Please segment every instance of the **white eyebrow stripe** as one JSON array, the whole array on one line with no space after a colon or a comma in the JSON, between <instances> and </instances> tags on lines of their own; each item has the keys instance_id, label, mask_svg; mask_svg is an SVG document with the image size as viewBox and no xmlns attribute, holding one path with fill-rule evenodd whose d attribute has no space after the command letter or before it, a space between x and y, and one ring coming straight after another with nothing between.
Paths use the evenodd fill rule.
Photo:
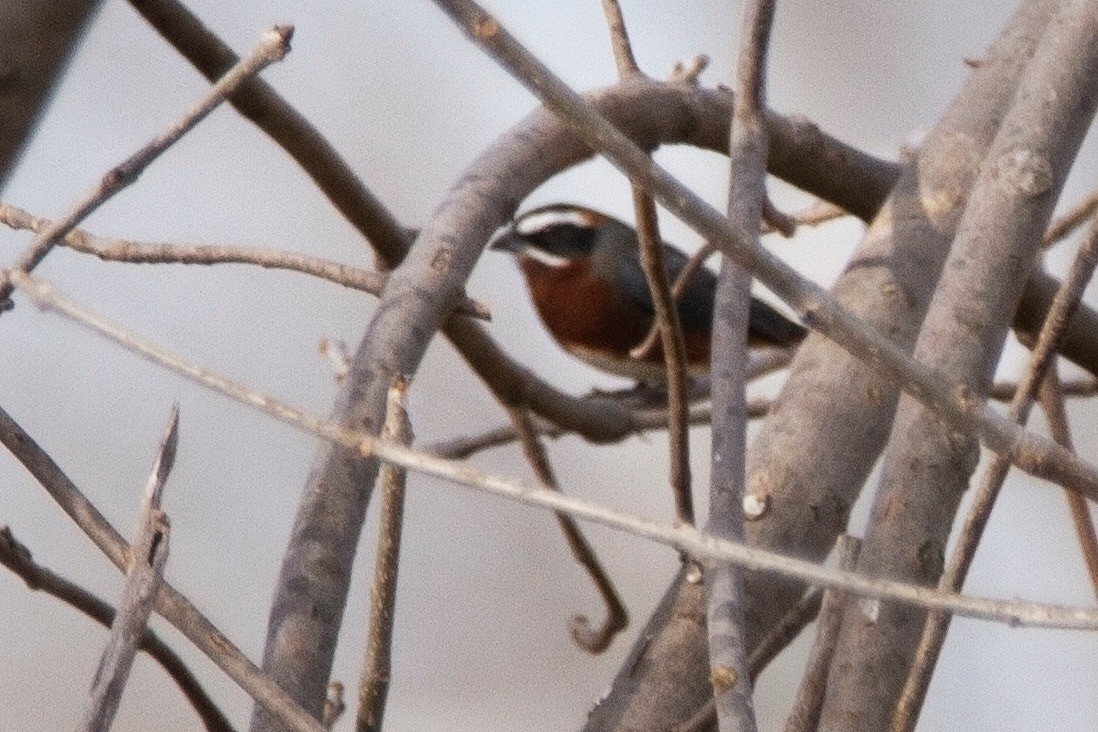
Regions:
<instances>
[{"instance_id":1,"label":"white eyebrow stripe","mask_svg":"<svg viewBox=\"0 0 1098 732\"><path fill-rule=\"evenodd\" d=\"M582 209L552 209L531 212L520 217L514 224L514 230L521 236L529 236L545 230L555 225L570 225L585 228L595 225L590 214Z\"/></svg>"}]
</instances>

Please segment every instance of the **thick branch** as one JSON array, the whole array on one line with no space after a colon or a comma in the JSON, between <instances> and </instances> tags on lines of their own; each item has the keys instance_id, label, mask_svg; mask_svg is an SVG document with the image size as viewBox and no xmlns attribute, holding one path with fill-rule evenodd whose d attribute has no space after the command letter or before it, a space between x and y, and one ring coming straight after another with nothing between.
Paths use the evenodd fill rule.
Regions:
<instances>
[{"instance_id":1,"label":"thick branch","mask_svg":"<svg viewBox=\"0 0 1098 732\"><path fill-rule=\"evenodd\" d=\"M916 358L943 373L978 399L985 393L1002 350L1010 320L1040 250L1041 239L1071 165L1098 105L1098 15L1091 0L1068 0L1062 3L1038 46L998 134L980 166L980 171L914 351ZM946 542L963 492L978 461L978 445L970 436L961 434L906 394L899 404L858 565L866 574L934 585L941 574ZM885 602L869 624L861 607L847 608L821 718L821 730L872 731L886 729L916 648L925 614ZM1045 337L1045 364L1051 351ZM1030 390L1041 380L1030 376Z\"/></svg>"},{"instance_id":2,"label":"thick branch","mask_svg":"<svg viewBox=\"0 0 1098 732\"><path fill-rule=\"evenodd\" d=\"M905 347L913 344L981 158L1014 91L1025 62L1042 33L1055 2L1026 3L986 55L927 138L916 159L901 174L892 193L833 290L841 304ZM822 560L846 525L849 512L887 437L898 393L894 384L829 340L811 335L800 349L776 406L748 451L747 490L769 510L746 526L750 544ZM684 650L681 663L670 648L651 663L622 668L609 696L593 713L587 729L609 729L621 726L669 726L703 704L709 693L701 668L685 653L696 640L680 635L671 641ZM758 640L803 596L803 585L751 575L747 576L749 635ZM650 718L646 699L671 679L686 686L684 679L692 678L691 693L682 693ZM651 642L663 649L661 637Z\"/></svg>"},{"instance_id":3,"label":"thick branch","mask_svg":"<svg viewBox=\"0 0 1098 732\"><path fill-rule=\"evenodd\" d=\"M334 419L347 426L374 431L380 426L385 386L394 375L414 373L430 338L450 309L490 234L509 220L520 200L550 176L591 155L590 149L546 110L536 111L474 161L422 232L406 262L392 272L375 321L362 340L334 412ZM348 451L324 446L319 453L295 524L269 626L268 668L283 668L279 681L315 713L322 705L360 528L377 465ZM726 145L731 98L721 92L665 85L641 79L593 95L598 107L650 149L663 142L680 141L717 150ZM505 405L523 405L592 439L612 440L636 431L628 412L606 400L585 400L564 396L503 356L484 330L462 318L450 322L445 331ZM791 143L803 146L804 157L770 162L796 182L805 170L816 171L843 191L849 182L804 163L825 148L864 164L866 172L853 174L872 189L873 172L892 169L817 133ZM772 130L774 140L788 141L803 125L779 122Z\"/></svg>"}]
</instances>

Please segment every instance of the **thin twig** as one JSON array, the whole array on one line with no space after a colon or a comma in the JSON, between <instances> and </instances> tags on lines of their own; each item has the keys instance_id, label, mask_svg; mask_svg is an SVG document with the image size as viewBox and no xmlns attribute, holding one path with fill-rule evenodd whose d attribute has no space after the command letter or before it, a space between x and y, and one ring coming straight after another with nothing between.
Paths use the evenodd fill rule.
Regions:
<instances>
[{"instance_id":1,"label":"thin twig","mask_svg":"<svg viewBox=\"0 0 1098 732\"><path fill-rule=\"evenodd\" d=\"M474 435L448 440L424 446L422 451L436 456L451 459L465 459L481 451L498 447L514 442L518 438L514 426L502 426ZM634 411L632 420L637 427L638 433L651 429L667 429L669 418L667 408L648 408ZM711 420L711 410L709 404L697 404L690 407L687 419L690 426L708 425ZM537 434L553 439L573 433L543 419L533 420L533 427ZM771 398L761 397L749 400L747 407L748 419L757 419L766 415L772 402Z\"/></svg>"},{"instance_id":2,"label":"thin twig","mask_svg":"<svg viewBox=\"0 0 1098 732\"><path fill-rule=\"evenodd\" d=\"M685 340L678 311L667 282L667 271L662 240L659 234L656 207L651 197L641 189L634 186L632 192L639 241L640 261L652 298L656 326L659 331L665 370L667 376L669 452L669 480L675 504L677 521L690 524L695 522L691 484L689 453L688 411Z\"/></svg>"},{"instance_id":3,"label":"thin twig","mask_svg":"<svg viewBox=\"0 0 1098 732\"><path fill-rule=\"evenodd\" d=\"M1063 390L1054 360L1040 388L1039 400L1053 439L1059 444L1070 450L1074 450L1070 428L1065 409ZM1086 569L1097 598L1098 596L1098 539L1086 499L1070 491L1064 491Z\"/></svg>"},{"instance_id":4,"label":"thin twig","mask_svg":"<svg viewBox=\"0 0 1098 732\"><path fill-rule=\"evenodd\" d=\"M32 276L20 274L14 283L41 307L52 310L104 336L128 350L234 400L257 409L297 429L346 448L487 493L553 511L559 511L672 547L701 561L731 561L749 571L768 571L814 586L831 587L860 596L907 603L929 609L1019 626L1098 629L1098 609L973 597L834 570L813 563L709 536L691 527L671 526L614 511L537 486L487 474L460 462L445 460L361 432L351 431L187 361L118 326L61 295L55 288ZM0 428L7 415L0 409Z\"/></svg>"},{"instance_id":5,"label":"thin twig","mask_svg":"<svg viewBox=\"0 0 1098 732\"><path fill-rule=\"evenodd\" d=\"M323 728L283 690L254 665L231 641L206 619L187 598L165 582L158 593L156 611L178 629L256 701L290 729L297 731L324 732ZM129 548L123 538L41 447L0 407L0 441L42 486L64 511L107 557L114 565L124 572L129 562Z\"/></svg>"},{"instance_id":6,"label":"thin twig","mask_svg":"<svg viewBox=\"0 0 1098 732\"><path fill-rule=\"evenodd\" d=\"M656 208L651 196L638 187L632 186L632 194L639 248L639 259L650 293L655 317L652 327L659 335L667 380L669 422L668 426L669 479L678 522L694 524L694 514L689 456L688 410L685 341L675 302L667 281L667 268ZM618 0L603 0L602 5L610 33L613 51L620 79L624 81L641 73L634 57Z\"/></svg>"},{"instance_id":7,"label":"thin twig","mask_svg":"<svg viewBox=\"0 0 1098 732\"><path fill-rule=\"evenodd\" d=\"M1028 418L1035 396L1051 365L1068 324L1080 304L1086 286L1098 262L1098 219L1093 219L1087 236L1053 300L1032 352L1020 385L1011 402L1008 418L1014 423L1024 424ZM941 591L957 591L962 587L994 505L1011 464L1004 455L996 455L985 470L948 564L938 583ZM914 728L951 621L948 615L933 613L927 617L914 659L890 723L890 732L909 732Z\"/></svg>"},{"instance_id":8,"label":"thin twig","mask_svg":"<svg viewBox=\"0 0 1098 732\"><path fill-rule=\"evenodd\" d=\"M63 237L89 215L117 193L134 182L147 166L222 103L228 95L267 66L284 58L290 49L289 43L293 33L293 26L277 26L264 34L248 56L230 70L180 119L135 154L105 174L97 186L82 199L63 217L37 234L28 247L13 265L13 271L30 273ZM11 276L0 272L0 312L4 309L12 290Z\"/></svg>"},{"instance_id":9,"label":"thin twig","mask_svg":"<svg viewBox=\"0 0 1098 732\"><path fill-rule=\"evenodd\" d=\"M513 425L487 430L480 434L436 443L423 448L423 452L450 459L465 459L480 451L504 445L515 440L517 436ZM637 399L637 389L608 394L599 392L595 398L620 404L630 411L630 421L638 434L648 429L666 429L669 418L665 401L654 404L644 398ZM751 354L748 371L749 381L769 375L787 366L792 356L790 349L762 348ZM539 417L533 423L537 434L555 438L573 432ZM708 404L690 404L688 421L691 426L710 423L711 410ZM749 401L747 407L748 419L755 419L767 415L772 400L768 398L756 398ZM700 384L697 398L705 398L709 391L708 385ZM1093 390L1098 393L1098 383L1094 383Z\"/></svg>"},{"instance_id":10,"label":"thin twig","mask_svg":"<svg viewBox=\"0 0 1098 732\"><path fill-rule=\"evenodd\" d=\"M406 469L387 462L380 468L378 482L381 487L381 504L374 575L370 595L370 614L367 650L359 688L359 703L356 724L357 732L375 732L381 729L391 674L391 657L406 482ZM404 401L408 383L403 377L397 377L390 388L387 399L386 414L382 437L397 444L408 445L414 440Z\"/></svg>"},{"instance_id":11,"label":"thin twig","mask_svg":"<svg viewBox=\"0 0 1098 732\"><path fill-rule=\"evenodd\" d=\"M130 559L125 586L111 629L109 641L102 655L92 683L82 728L91 732L111 729L133 662L146 631L157 593L163 582L163 572L169 552L170 527L167 516L160 507L164 486L174 463L178 438L178 408L173 406L163 438L142 498L137 531L130 547Z\"/></svg>"},{"instance_id":12,"label":"thin twig","mask_svg":"<svg viewBox=\"0 0 1098 732\"><path fill-rule=\"evenodd\" d=\"M623 81L642 73L634 56L620 6L617 0L602 0L602 7L610 35L612 49L619 76Z\"/></svg>"},{"instance_id":13,"label":"thin twig","mask_svg":"<svg viewBox=\"0 0 1098 732\"><path fill-rule=\"evenodd\" d=\"M1049 248L1068 237L1077 229L1090 219L1098 208L1098 189L1095 189L1074 204L1063 214L1051 222L1042 240L1043 248Z\"/></svg>"},{"instance_id":14,"label":"thin twig","mask_svg":"<svg viewBox=\"0 0 1098 732\"><path fill-rule=\"evenodd\" d=\"M113 623L116 613L115 608L101 598L36 562L29 549L15 538L8 526L0 526L0 563L22 579L29 589L44 592L60 600L107 628ZM186 664L153 630L146 628L139 646L163 669L179 688L200 718L207 732L232 732L233 728L224 714L207 694Z\"/></svg>"},{"instance_id":15,"label":"thin twig","mask_svg":"<svg viewBox=\"0 0 1098 732\"><path fill-rule=\"evenodd\" d=\"M830 590L824 592L814 641L798 692L785 728L786 732L811 732L817 728L826 689L827 678L842 622L847 599L843 593ZM842 534L836 542L836 564L840 569L851 570L856 566L860 544L858 539Z\"/></svg>"},{"instance_id":16,"label":"thin twig","mask_svg":"<svg viewBox=\"0 0 1098 732\"><path fill-rule=\"evenodd\" d=\"M504 30L498 21L471 0L435 0L470 36L575 129L586 142L627 173L630 179L649 189L661 204L758 277L766 286L801 315L803 320L932 409L957 431L974 434L993 452L1009 455L1014 464L1027 473L1098 496L1098 469L1045 438L1033 434L1006 419L969 391L950 383L942 374L912 359L903 349L842 307L831 293L796 273L791 267L761 247L752 247L737 237L728 220L652 160Z\"/></svg>"},{"instance_id":17,"label":"thin twig","mask_svg":"<svg viewBox=\"0 0 1098 732\"><path fill-rule=\"evenodd\" d=\"M746 451L746 379L751 289L751 273L726 256L722 260L715 301L712 351L713 413L709 516L705 530L717 537L743 543ZM758 248L764 211L770 210L771 219L782 224L775 208L767 206L766 186L768 141L765 119L765 66L776 0L744 0L740 23L735 75L736 86L730 123L728 221L740 240ZM706 569L707 625L710 671L719 731L753 732L757 727L752 700L752 682L748 662L748 643L744 620L746 600L742 568L730 563L714 563Z\"/></svg>"},{"instance_id":18,"label":"thin twig","mask_svg":"<svg viewBox=\"0 0 1098 732\"><path fill-rule=\"evenodd\" d=\"M208 265L223 264L248 264L265 268L295 271L374 295L380 295L388 279L386 274L301 254L264 248L223 245L187 245L137 242L123 239L98 237L74 228L57 243L76 251L93 255L103 260L144 264L166 263ZM52 222L33 215L15 206L0 203L0 221L13 229L23 229L38 233L51 226ZM458 305L456 312L486 320L491 320L490 311L486 305L465 296Z\"/></svg>"},{"instance_id":19,"label":"thin twig","mask_svg":"<svg viewBox=\"0 0 1098 732\"><path fill-rule=\"evenodd\" d=\"M589 619L580 613L572 618L570 629L573 640L588 653L597 654L606 650L616 635L628 626L628 613L618 593L596 553L572 517L558 512L556 518L574 557L591 578L604 604L606 617L601 627L592 628ZM541 442L528 412L522 408L513 407L508 409L514 431L522 447L525 458L542 485L559 492L560 488L544 447Z\"/></svg>"},{"instance_id":20,"label":"thin twig","mask_svg":"<svg viewBox=\"0 0 1098 732\"><path fill-rule=\"evenodd\" d=\"M853 215L850 212L835 204L828 201L819 200L792 214L791 218L798 229L802 226L809 226L814 227ZM777 229L764 221L762 233L769 233L778 232L788 236L785 232Z\"/></svg>"}]
</instances>

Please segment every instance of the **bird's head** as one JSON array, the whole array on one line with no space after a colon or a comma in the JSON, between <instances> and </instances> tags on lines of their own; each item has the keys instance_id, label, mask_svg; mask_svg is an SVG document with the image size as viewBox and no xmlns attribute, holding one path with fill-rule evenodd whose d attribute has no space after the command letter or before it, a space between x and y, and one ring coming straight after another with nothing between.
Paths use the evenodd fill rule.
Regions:
<instances>
[{"instance_id":1,"label":"bird's head","mask_svg":"<svg viewBox=\"0 0 1098 732\"><path fill-rule=\"evenodd\" d=\"M489 245L491 249L510 253L521 260L531 261L555 268L562 267L584 258L599 258L606 253L621 247L635 247L635 235L630 227L622 222L595 210L571 204L554 204L530 210L517 218L494 237Z\"/></svg>"}]
</instances>

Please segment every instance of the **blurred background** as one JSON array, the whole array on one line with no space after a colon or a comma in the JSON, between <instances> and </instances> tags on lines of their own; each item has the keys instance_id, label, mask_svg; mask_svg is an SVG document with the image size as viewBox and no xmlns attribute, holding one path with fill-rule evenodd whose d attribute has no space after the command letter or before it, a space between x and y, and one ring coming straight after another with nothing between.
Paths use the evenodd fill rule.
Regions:
<instances>
[{"instance_id":1,"label":"blurred background","mask_svg":"<svg viewBox=\"0 0 1098 732\"><path fill-rule=\"evenodd\" d=\"M42 444L124 535L130 535L142 487L172 402L182 407L182 443L164 503L174 525L167 577L258 664L261 659L271 592L299 495L317 447L313 439L167 373L15 296L18 308L0 318L0 403ZM566 629L572 614L602 615L596 595L547 515L413 475L410 482L387 724L389 729L574 730L608 684L678 565L675 552L593 526L586 529L626 599L634 624L604 656L590 657L573 646ZM187 5L241 54L275 23L295 24L294 52L263 75L326 135L404 224L420 227L471 159L534 107L534 99L478 50L429 2L191 2ZM38 271L68 295L193 360L325 417L337 387L317 345L324 337L356 344L375 305L372 298L298 275L230 265L213 267L115 265L58 248ZM980 57L1015 3L833 1L779 5L770 64L770 105L781 113L803 115L853 145L890 158L930 127L966 75L965 57ZM151 166L141 179L82 224L91 233L143 241L242 244L297 251L370 268L373 259L366 245L275 144L226 106ZM121 0L107 0L86 35L2 198L41 216L56 218L115 165L176 119L208 85ZM1023 630L959 619L954 625L919 729L1094 729L1098 722L1098 643L1092 634ZM0 572L0 730L46 731L76 725L107 632L73 611ZM1093 602L1059 489L1014 476L999 503L967 588L974 593L1078 604ZM549 445L566 491L635 514L670 520L665 434L653 432L618 446L596 448L572 437ZM622 0L641 68L662 79L676 62L705 52L713 59L702 83L730 83L739 3L707 0L676 4ZM42 563L116 602L122 578L5 451L0 457L0 518ZM489 2L507 27L578 90L612 84L616 75L598 2ZM491 331L516 357L571 393L625 386L570 359L542 332L511 261L488 253L467 288L493 308ZM411 389L412 419L420 445L501 425L506 416L448 345L436 341ZM158 667L139 657L115 729L196 729L198 720ZM830 285L862 233L861 224L844 221L766 244L813 280ZM632 219L628 184L606 164L594 161L546 183L525 205L574 200ZM358 680L374 533L372 517L360 554L333 676L352 689ZM807 635L759 679L756 701L761 730L781 729L811 635ZM247 697L163 621L153 626L182 653L235 723L245 728L252 707ZM727 174L722 157L669 148L657 157L715 205L723 207ZM514 446L477 455L475 465L509 475L530 478ZM1092 186L1098 147L1089 139L1063 200L1071 201ZM705 509L708 430L692 431L696 494ZM665 214L664 237L691 250L699 237ZM13 261L30 237L0 230L0 260ZM1083 450L1096 410L1076 403L1070 408ZM809 198L775 181L771 195L789 211ZM1062 273L1072 247L1052 252L1048 268ZM1000 373L1015 376L1021 351L1012 346ZM770 379L752 391L773 391L780 380ZM336 728L353 729L353 708Z\"/></svg>"}]
</instances>

